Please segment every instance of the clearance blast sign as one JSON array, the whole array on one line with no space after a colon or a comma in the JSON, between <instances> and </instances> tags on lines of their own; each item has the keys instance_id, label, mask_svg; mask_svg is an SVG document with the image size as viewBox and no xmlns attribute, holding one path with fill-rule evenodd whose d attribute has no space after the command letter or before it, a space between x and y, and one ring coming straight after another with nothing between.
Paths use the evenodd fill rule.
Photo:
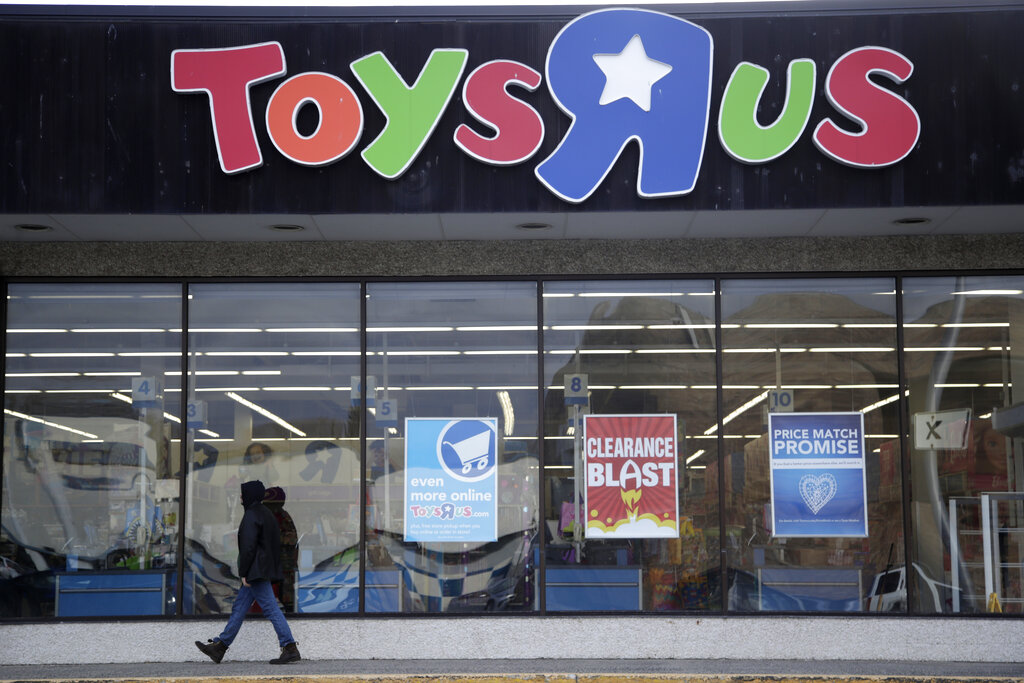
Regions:
<instances>
[{"instance_id":1,"label":"clearance blast sign","mask_svg":"<svg viewBox=\"0 0 1024 683\"><path fill-rule=\"evenodd\" d=\"M586 514L585 534L587 538L678 538L677 438L675 415L585 415L584 420L584 460L586 471L585 506Z\"/></svg>"}]
</instances>

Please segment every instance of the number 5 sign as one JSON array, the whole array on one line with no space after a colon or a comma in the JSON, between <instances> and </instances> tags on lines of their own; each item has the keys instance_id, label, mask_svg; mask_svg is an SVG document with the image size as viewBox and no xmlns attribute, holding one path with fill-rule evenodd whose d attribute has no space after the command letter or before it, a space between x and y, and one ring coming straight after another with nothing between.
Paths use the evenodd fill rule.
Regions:
<instances>
[{"instance_id":1,"label":"number 5 sign","mask_svg":"<svg viewBox=\"0 0 1024 683\"><path fill-rule=\"evenodd\" d=\"M397 427L397 422L398 418L396 401L388 399L379 401L376 408L375 417L376 425L382 427Z\"/></svg>"}]
</instances>

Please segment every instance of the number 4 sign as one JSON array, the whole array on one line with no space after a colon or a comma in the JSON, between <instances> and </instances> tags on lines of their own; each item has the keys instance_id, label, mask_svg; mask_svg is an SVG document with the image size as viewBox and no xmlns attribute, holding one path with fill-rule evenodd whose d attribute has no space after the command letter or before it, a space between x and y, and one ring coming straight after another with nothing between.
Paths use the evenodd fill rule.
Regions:
<instances>
[{"instance_id":1,"label":"number 4 sign","mask_svg":"<svg viewBox=\"0 0 1024 683\"><path fill-rule=\"evenodd\" d=\"M154 407L158 405L162 393L158 384L154 377L138 377L132 379L132 403L134 407Z\"/></svg>"}]
</instances>

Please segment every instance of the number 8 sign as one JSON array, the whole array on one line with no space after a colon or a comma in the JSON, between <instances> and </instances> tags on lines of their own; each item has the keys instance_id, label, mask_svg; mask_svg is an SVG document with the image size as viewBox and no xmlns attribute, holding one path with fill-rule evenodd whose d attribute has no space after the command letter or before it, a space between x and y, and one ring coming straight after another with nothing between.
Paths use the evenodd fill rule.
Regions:
<instances>
[{"instance_id":1,"label":"number 8 sign","mask_svg":"<svg viewBox=\"0 0 1024 683\"><path fill-rule=\"evenodd\" d=\"M571 374L564 377L565 382L564 391L565 403L568 405L587 405L588 401L588 386L587 388L588 376L585 374Z\"/></svg>"}]
</instances>

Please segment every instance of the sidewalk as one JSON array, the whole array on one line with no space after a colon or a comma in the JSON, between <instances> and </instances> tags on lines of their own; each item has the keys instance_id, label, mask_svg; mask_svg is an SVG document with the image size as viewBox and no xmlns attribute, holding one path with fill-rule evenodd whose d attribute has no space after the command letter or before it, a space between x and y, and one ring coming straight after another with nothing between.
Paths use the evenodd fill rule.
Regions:
<instances>
[{"instance_id":1,"label":"sidewalk","mask_svg":"<svg viewBox=\"0 0 1024 683\"><path fill-rule=\"evenodd\" d=\"M71 665L0 665L0 681L117 681L134 683L206 680L231 683L263 678L274 681L304 683L356 683L362 681L389 683L400 681L459 683L573 683L610 683L633 680L652 683L656 681L753 683L764 680L779 683L866 681L939 683L954 682L1010 681L1024 683L1024 663L767 660L516 660L307 660L287 666L274 666L261 662L195 662Z\"/></svg>"}]
</instances>

